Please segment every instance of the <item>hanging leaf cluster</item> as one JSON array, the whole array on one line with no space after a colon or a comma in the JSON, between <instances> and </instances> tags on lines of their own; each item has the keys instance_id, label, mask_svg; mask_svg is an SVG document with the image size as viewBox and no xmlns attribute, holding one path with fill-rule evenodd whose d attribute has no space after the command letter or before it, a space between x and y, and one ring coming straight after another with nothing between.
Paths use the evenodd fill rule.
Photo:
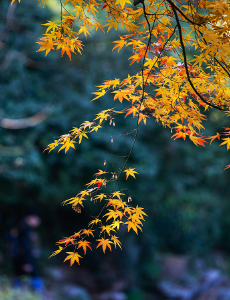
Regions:
<instances>
[{"instance_id":1,"label":"hanging leaf cluster","mask_svg":"<svg viewBox=\"0 0 230 300\"><path fill-rule=\"evenodd\" d=\"M120 52L125 46L130 49L130 64L139 63L140 69L136 74L129 75L124 79L109 79L100 85L91 100L96 100L109 94L113 95L114 101L118 101L124 105L122 110L108 109L97 114L93 120L82 123L79 128L75 127L68 133L55 140L45 150L51 151L57 148L66 152L71 148L73 149L92 133L100 130L105 122L115 126L115 119L122 114L126 117L136 119L135 137L130 151L122 168L109 172L99 170L92 181L87 184L85 189L81 191L74 197L65 201L64 204L70 204L76 213L80 213L85 201L99 201L104 203L101 212L89 224L87 228L59 241L60 246L51 256L55 255L71 246L75 247L73 252L68 252L65 260L70 260L70 265L78 261L81 257L78 251L82 250L84 255L91 248L89 238L94 238L97 231L99 236L95 238L97 242L96 248L100 248L104 251L117 246L121 248L121 243L115 234L121 226L126 226L128 231L132 230L136 233L141 229L145 214L142 208L131 206L129 202L133 199L129 195L125 195L119 186L119 178L125 172L127 180L138 173L132 168L126 168L137 137L140 126L152 118L171 130L173 139L189 139L197 146L204 146L209 139L211 144L215 138L220 140L220 145L226 145L230 150L230 128L226 128L223 132L210 136L204 134L204 123L208 115L206 111L216 109L229 117L230 107L230 88L229 84L230 74L230 4L223 0L163 0L135 0L133 4L128 0L65 0L56 3L60 6L60 17L57 22L49 21L42 25L46 27L45 33L38 43L40 47L38 51L45 51L45 55L54 50L61 50L61 55L68 55L70 59L73 54L82 54L83 48L83 39L90 37L94 31L100 30L105 33L109 33L111 29L118 31L122 26L125 33L115 40L113 50ZM108 194L102 190L111 183L111 190ZM99 12L104 18L98 18Z\"/></svg>"}]
</instances>

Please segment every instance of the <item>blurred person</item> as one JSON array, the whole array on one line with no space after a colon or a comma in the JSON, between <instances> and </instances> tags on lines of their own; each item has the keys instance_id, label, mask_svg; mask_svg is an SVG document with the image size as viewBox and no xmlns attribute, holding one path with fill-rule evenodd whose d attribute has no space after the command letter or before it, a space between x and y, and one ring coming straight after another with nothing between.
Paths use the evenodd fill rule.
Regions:
<instances>
[{"instance_id":1,"label":"blurred person","mask_svg":"<svg viewBox=\"0 0 230 300\"><path fill-rule=\"evenodd\" d=\"M39 227L41 223L41 220L39 216L35 214L29 214L24 217L19 219L9 233L9 254L12 259L14 271L15 278L13 282L13 287L22 287L22 282L21 277L25 275L29 277L29 283L31 287L35 290L39 292L44 292L44 285L43 281L39 275L36 263L36 259L40 256L40 240L38 234L35 229Z\"/></svg>"}]
</instances>

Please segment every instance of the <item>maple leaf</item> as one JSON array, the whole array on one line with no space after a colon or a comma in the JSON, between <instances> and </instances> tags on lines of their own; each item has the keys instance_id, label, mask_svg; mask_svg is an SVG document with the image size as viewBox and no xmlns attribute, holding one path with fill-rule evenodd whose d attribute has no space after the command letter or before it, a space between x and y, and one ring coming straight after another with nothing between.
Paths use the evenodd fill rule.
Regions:
<instances>
[{"instance_id":1,"label":"maple leaf","mask_svg":"<svg viewBox=\"0 0 230 300\"><path fill-rule=\"evenodd\" d=\"M128 231L129 233L130 229L133 229L137 235L138 233L138 227L142 232L142 228L136 223L138 222L128 221L123 224L126 224L128 225Z\"/></svg>"},{"instance_id":2,"label":"maple leaf","mask_svg":"<svg viewBox=\"0 0 230 300\"><path fill-rule=\"evenodd\" d=\"M56 255L61 252L64 248L60 246L59 245L59 249L53 252L51 256L49 258Z\"/></svg>"},{"instance_id":3,"label":"maple leaf","mask_svg":"<svg viewBox=\"0 0 230 300\"><path fill-rule=\"evenodd\" d=\"M174 136L174 140L179 138L183 138L185 140L187 135L189 134L186 132L179 131L175 133L172 137L173 138Z\"/></svg>"},{"instance_id":4,"label":"maple leaf","mask_svg":"<svg viewBox=\"0 0 230 300\"><path fill-rule=\"evenodd\" d=\"M80 192L76 195L79 196L80 194L81 197L79 198L85 197L83 196L89 195L89 192L86 190L84 190Z\"/></svg>"},{"instance_id":5,"label":"maple leaf","mask_svg":"<svg viewBox=\"0 0 230 300\"><path fill-rule=\"evenodd\" d=\"M48 21L49 22L41 25L48 26L47 30L46 28L46 33L50 31L51 29L54 33L56 30L56 28L57 30L60 26L55 23L56 22Z\"/></svg>"},{"instance_id":6,"label":"maple leaf","mask_svg":"<svg viewBox=\"0 0 230 300\"><path fill-rule=\"evenodd\" d=\"M137 178L135 176L135 172L136 174L140 174L137 172L133 170L136 168L130 168L126 170L123 171L126 173L126 181L128 179L129 175L130 175L135 178Z\"/></svg>"},{"instance_id":7,"label":"maple leaf","mask_svg":"<svg viewBox=\"0 0 230 300\"><path fill-rule=\"evenodd\" d=\"M99 172L95 173L94 176L100 176L100 175L108 173L108 172L98 169Z\"/></svg>"},{"instance_id":8,"label":"maple leaf","mask_svg":"<svg viewBox=\"0 0 230 300\"><path fill-rule=\"evenodd\" d=\"M143 121L146 126L146 118L149 117L144 114L140 113L139 112L138 125L143 119Z\"/></svg>"},{"instance_id":9,"label":"maple leaf","mask_svg":"<svg viewBox=\"0 0 230 300\"><path fill-rule=\"evenodd\" d=\"M112 50L112 51L117 48L118 48L118 53L120 51L123 46L127 44L127 40L126 42L125 39L124 40L121 36L120 38L122 39L118 41L114 41L113 43L117 43L117 45L115 45L113 49Z\"/></svg>"},{"instance_id":10,"label":"maple leaf","mask_svg":"<svg viewBox=\"0 0 230 300\"><path fill-rule=\"evenodd\" d=\"M86 253L87 247L92 250L92 249L89 244L91 243L85 240L81 240L83 241L79 241L78 244L78 250L81 246L83 248L84 252L85 255Z\"/></svg>"},{"instance_id":11,"label":"maple leaf","mask_svg":"<svg viewBox=\"0 0 230 300\"><path fill-rule=\"evenodd\" d=\"M127 205L124 209L124 214L129 213L127 214L132 215L134 210L135 209L131 206Z\"/></svg>"},{"instance_id":12,"label":"maple leaf","mask_svg":"<svg viewBox=\"0 0 230 300\"><path fill-rule=\"evenodd\" d=\"M65 243L65 245L68 245L70 243L74 245L75 241L76 240L72 237L64 237L63 239L57 242L57 244L61 244Z\"/></svg>"},{"instance_id":13,"label":"maple leaf","mask_svg":"<svg viewBox=\"0 0 230 300\"><path fill-rule=\"evenodd\" d=\"M101 193L94 198L95 200L99 199L101 202L105 197L106 199L106 195L103 193Z\"/></svg>"},{"instance_id":14,"label":"maple leaf","mask_svg":"<svg viewBox=\"0 0 230 300\"><path fill-rule=\"evenodd\" d=\"M114 208L114 209L118 210L119 208L123 208L124 210L125 203L120 199L121 200L116 199L113 199L109 200L109 201L107 205L108 206L112 205Z\"/></svg>"},{"instance_id":15,"label":"maple leaf","mask_svg":"<svg viewBox=\"0 0 230 300\"><path fill-rule=\"evenodd\" d=\"M46 52L45 56L46 55L52 50L54 50L54 42L52 38L48 38L44 37L45 38L41 38L39 39L43 42L36 42L41 45L40 49L36 50L38 51L36 52L43 51L45 50Z\"/></svg>"},{"instance_id":16,"label":"maple leaf","mask_svg":"<svg viewBox=\"0 0 230 300\"><path fill-rule=\"evenodd\" d=\"M93 236L94 238L93 231L95 231L90 229L86 230L88 229L83 229L82 232L82 234L87 234L85 235L89 236L89 234Z\"/></svg>"},{"instance_id":17,"label":"maple leaf","mask_svg":"<svg viewBox=\"0 0 230 300\"><path fill-rule=\"evenodd\" d=\"M214 139L218 138L220 141L220 135L217 131L216 135L209 137L206 139L211 139L210 144L212 143Z\"/></svg>"},{"instance_id":18,"label":"maple leaf","mask_svg":"<svg viewBox=\"0 0 230 300\"><path fill-rule=\"evenodd\" d=\"M84 129L88 127L90 128L96 123L92 122L86 121L82 123L81 126L81 127L85 128Z\"/></svg>"},{"instance_id":19,"label":"maple leaf","mask_svg":"<svg viewBox=\"0 0 230 300\"><path fill-rule=\"evenodd\" d=\"M74 46L77 51L81 54L81 50L83 49L82 46L83 46L81 40L78 39L78 38L74 38L76 39L72 40Z\"/></svg>"},{"instance_id":20,"label":"maple leaf","mask_svg":"<svg viewBox=\"0 0 230 300\"><path fill-rule=\"evenodd\" d=\"M121 221L115 221L111 224L111 228L116 228L118 231L120 227L120 224L124 223Z\"/></svg>"},{"instance_id":21,"label":"maple leaf","mask_svg":"<svg viewBox=\"0 0 230 300\"><path fill-rule=\"evenodd\" d=\"M192 133L191 131L191 135L190 133L189 137L197 147L199 145L205 146L204 143L204 142L207 143L205 140L198 136L195 136L193 131Z\"/></svg>"},{"instance_id":22,"label":"maple leaf","mask_svg":"<svg viewBox=\"0 0 230 300\"><path fill-rule=\"evenodd\" d=\"M49 153L59 145L59 144L58 140L55 140L54 142L48 145L48 146L44 151L48 150L49 148Z\"/></svg>"},{"instance_id":23,"label":"maple leaf","mask_svg":"<svg viewBox=\"0 0 230 300\"><path fill-rule=\"evenodd\" d=\"M127 94L126 90L118 90L111 93L116 93L115 97L114 95L114 100L118 99L122 104L123 98L129 101L129 99L126 94Z\"/></svg>"},{"instance_id":24,"label":"maple leaf","mask_svg":"<svg viewBox=\"0 0 230 300\"><path fill-rule=\"evenodd\" d=\"M115 5L120 4L122 8L123 9L125 5L125 3L133 4L128 0L118 0L114 3L117 4Z\"/></svg>"},{"instance_id":25,"label":"maple leaf","mask_svg":"<svg viewBox=\"0 0 230 300\"><path fill-rule=\"evenodd\" d=\"M111 249L111 245L109 244L113 243L108 239L100 238L102 239L97 239L98 242L99 240L99 242L96 248L100 247L101 246L103 250L104 254L107 247L111 250L109 251L113 250Z\"/></svg>"},{"instance_id":26,"label":"maple leaf","mask_svg":"<svg viewBox=\"0 0 230 300\"><path fill-rule=\"evenodd\" d=\"M113 198L116 197L120 199L122 198L119 196L126 195L124 194L119 191L115 191L117 192L113 192L112 195Z\"/></svg>"},{"instance_id":27,"label":"maple leaf","mask_svg":"<svg viewBox=\"0 0 230 300\"><path fill-rule=\"evenodd\" d=\"M94 224L97 225L99 223L101 223L101 220L97 218L95 218L95 219L90 222L89 221L89 226Z\"/></svg>"},{"instance_id":28,"label":"maple leaf","mask_svg":"<svg viewBox=\"0 0 230 300\"><path fill-rule=\"evenodd\" d=\"M81 142L83 137L87 138L88 140L88 136L87 136L85 131L80 131L79 136L78 134L79 141L79 145Z\"/></svg>"},{"instance_id":29,"label":"maple leaf","mask_svg":"<svg viewBox=\"0 0 230 300\"><path fill-rule=\"evenodd\" d=\"M73 234L75 235L72 235L73 238L80 237L82 233L82 230L81 230L76 233Z\"/></svg>"},{"instance_id":30,"label":"maple leaf","mask_svg":"<svg viewBox=\"0 0 230 300\"><path fill-rule=\"evenodd\" d=\"M221 143L220 146L226 144L227 148L228 151L230 148L230 138L229 137L227 138L222 139L225 141Z\"/></svg>"},{"instance_id":31,"label":"maple leaf","mask_svg":"<svg viewBox=\"0 0 230 300\"><path fill-rule=\"evenodd\" d=\"M65 149L65 154L69 149L70 148L76 149L75 148L74 143L76 143L75 141L68 139L64 141L63 146L60 147L58 151L59 152L63 149Z\"/></svg>"},{"instance_id":32,"label":"maple leaf","mask_svg":"<svg viewBox=\"0 0 230 300\"><path fill-rule=\"evenodd\" d=\"M104 231L109 235L110 235L110 231L116 231L113 229L114 228L110 226L112 225L108 225L104 226L104 225L99 228L101 228L101 232L105 232Z\"/></svg>"},{"instance_id":33,"label":"maple leaf","mask_svg":"<svg viewBox=\"0 0 230 300\"><path fill-rule=\"evenodd\" d=\"M143 208L139 207L138 208L138 204L135 209L135 213L139 216L143 216L143 215L147 216L147 214L143 212Z\"/></svg>"},{"instance_id":34,"label":"maple leaf","mask_svg":"<svg viewBox=\"0 0 230 300\"><path fill-rule=\"evenodd\" d=\"M78 35L83 32L85 36L86 38L87 36L87 34L91 36L89 32L87 27L85 26L81 26L79 32L78 30Z\"/></svg>"},{"instance_id":35,"label":"maple leaf","mask_svg":"<svg viewBox=\"0 0 230 300\"><path fill-rule=\"evenodd\" d=\"M93 101L103 96L104 94L105 96L105 90L104 89L99 92L94 92L91 94L99 95L91 100L92 101Z\"/></svg>"},{"instance_id":36,"label":"maple leaf","mask_svg":"<svg viewBox=\"0 0 230 300\"><path fill-rule=\"evenodd\" d=\"M71 61L71 52L75 53L74 51L74 47L72 43L68 37L63 37L63 38L56 41L57 48L58 49L56 50L61 49L61 55L63 56L64 53L66 53L70 59Z\"/></svg>"},{"instance_id":37,"label":"maple leaf","mask_svg":"<svg viewBox=\"0 0 230 300\"><path fill-rule=\"evenodd\" d=\"M85 185L87 186L96 185L94 184L99 184L100 187L103 183L104 181L104 179L99 179L97 178L93 180L87 184Z\"/></svg>"},{"instance_id":38,"label":"maple leaf","mask_svg":"<svg viewBox=\"0 0 230 300\"><path fill-rule=\"evenodd\" d=\"M102 111L101 113L97 114L95 120L99 119L99 122L101 125L102 121L106 120L111 116L107 113L107 109L106 111Z\"/></svg>"},{"instance_id":39,"label":"maple leaf","mask_svg":"<svg viewBox=\"0 0 230 300\"><path fill-rule=\"evenodd\" d=\"M126 117L130 114L132 113L134 118L138 112L138 108L137 110L136 106L132 106L131 108L127 109L127 112L125 116Z\"/></svg>"},{"instance_id":40,"label":"maple leaf","mask_svg":"<svg viewBox=\"0 0 230 300\"><path fill-rule=\"evenodd\" d=\"M93 127L90 132L96 131L97 132L99 128L102 128L102 126L98 125L97 126L93 126Z\"/></svg>"},{"instance_id":41,"label":"maple leaf","mask_svg":"<svg viewBox=\"0 0 230 300\"><path fill-rule=\"evenodd\" d=\"M108 213L105 214L104 217L107 216L108 216L106 220L107 221L112 218L115 220L118 218L120 218L120 220L122 219L123 215L122 211L116 210L110 210L109 208Z\"/></svg>"},{"instance_id":42,"label":"maple leaf","mask_svg":"<svg viewBox=\"0 0 230 300\"><path fill-rule=\"evenodd\" d=\"M113 236L112 234L111 239L112 240L115 247L115 249L117 244L122 250L121 243L118 238L118 236L117 238L114 234Z\"/></svg>"},{"instance_id":43,"label":"maple leaf","mask_svg":"<svg viewBox=\"0 0 230 300\"><path fill-rule=\"evenodd\" d=\"M81 205L83 208L83 203L82 201L86 200L85 198L76 196L77 197L73 197L62 202L64 203L62 203L63 205L67 204L71 204L76 205L74 206Z\"/></svg>"},{"instance_id":44,"label":"maple leaf","mask_svg":"<svg viewBox=\"0 0 230 300\"><path fill-rule=\"evenodd\" d=\"M80 264L79 262L79 258L82 258L82 256L81 256L76 252L67 252L67 254L70 254L65 258L64 262L70 259L70 266L71 266L73 265L75 261L79 264Z\"/></svg>"},{"instance_id":45,"label":"maple leaf","mask_svg":"<svg viewBox=\"0 0 230 300\"><path fill-rule=\"evenodd\" d=\"M137 223L138 224L143 225L141 221L139 220L144 218L140 216L138 216L138 215L134 213L135 214L130 215L128 219L132 221L133 223Z\"/></svg>"},{"instance_id":46,"label":"maple leaf","mask_svg":"<svg viewBox=\"0 0 230 300\"><path fill-rule=\"evenodd\" d=\"M112 27L116 28L114 29L117 30L117 21L113 19L106 21L109 23L103 26L108 26L108 28L107 32L109 32L109 31Z\"/></svg>"}]
</instances>

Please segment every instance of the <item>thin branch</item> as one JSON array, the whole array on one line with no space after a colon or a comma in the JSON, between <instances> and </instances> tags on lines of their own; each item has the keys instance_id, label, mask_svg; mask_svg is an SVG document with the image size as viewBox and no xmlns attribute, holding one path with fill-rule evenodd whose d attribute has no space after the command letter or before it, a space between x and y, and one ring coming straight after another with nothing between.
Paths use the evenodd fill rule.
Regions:
<instances>
[{"instance_id":1,"label":"thin branch","mask_svg":"<svg viewBox=\"0 0 230 300\"><path fill-rule=\"evenodd\" d=\"M177 10L188 22L194 25L201 26L203 24L205 23L200 23L200 24L193 21L188 18L171 0L166 0L169 4Z\"/></svg>"},{"instance_id":2,"label":"thin branch","mask_svg":"<svg viewBox=\"0 0 230 300\"><path fill-rule=\"evenodd\" d=\"M183 38L181 26L177 13L176 9L173 4L172 6L171 6L175 16L177 25L178 27L180 42L182 50L183 57L184 63L184 65L188 81L193 90L200 99L209 106L213 107L214 108L222 111L226 111L226 110L219 107L210 103L204 99L200 93L197 90L193 84L191 80L188 68L186 52L185 47L183 42ZM166 1L170 1L172 0L168 0Z\"/></svg>"}]
</instances>

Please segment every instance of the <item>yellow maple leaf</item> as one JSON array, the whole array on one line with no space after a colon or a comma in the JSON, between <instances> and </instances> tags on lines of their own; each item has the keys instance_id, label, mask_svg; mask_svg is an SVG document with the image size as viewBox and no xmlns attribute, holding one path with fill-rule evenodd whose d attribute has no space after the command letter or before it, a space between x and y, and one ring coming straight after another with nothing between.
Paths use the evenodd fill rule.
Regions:
<instances>
[{"instance_id":1,"label":"yellow maple leaf","mask_svg":"<svg viewBox=\"0 0 230 300\"><path fill-rule=\"evenodd\" d=\"M120 220L121 220L124 214L123 215L122 211L115 209L117 210L110 210L109 208L108 213L105 214L104 217L107 216L108 216L106 220L107 221L112 218L114 219L112 220L117 220L115 219L120 218Z\"/></svg>"},{"instance_id":2,"label":"yellow maple leaf","mask_svg":"<svg viewBox=\"0 0 230 300\"><path fill-rule=\"evenodd\" d=\"M48 21L49 22L41 25L48 26L47 30L46 28L46 33L48 33L51 29L53 32L61 26L55 23L56 22Z\"/></svg>"},{"instance_id":3,"label":"yellow maple leaf","mask_svg":"<svg viewBox=\"0 0 230 300\"><path fill-rule=\"evenodd\" d=\"M230 148L230 138L229 137L227 138L222 139L225 141L221 143L220 146L226 144L227 148L228 151Z\"/></svg>"},{"instance_id":4,"label":"yellow maple leaf","mask_svg":"<svg viewBox=\"0 0 230 300\"><path fill-rule=\"evenodd\" d=\"M109 32L109 31L112 27L116 28L114 29L117 30L117 20L112 19L107 21L109 23L103 26L108 26L108 28L107 32Z\"/></svg>"},{"instance_id":5,"label":"yellow maple leaf","mask_svg":"<svg viewBox=\"0 0 230 300\"><path fill-rule=\"evenodd\" d=\"M115 247L116 249L116 245L118 245L122 250L121 243L118 238L118 236L117 238L114 234L112 237L111 235L111 240L112 240Z\"/></svg>"},{"instance_id":6,"label":"yellow maple leaf","mask_svg":"<svg viewBox=\"0 0 230 300\"><path fill-rule=\"evenodd\" d=\"M127 44L127 40L126 42L125 39L124 40L121 36L120 38L122 39L118 41L114 41L113 43L117 43L117 45L115 45L113 49L112 50L112 51L117 48L118 48L118 53L120 51L123 46Z\"/></svg>"},{"instance_id":7,"label":"yellow maple leaf","mask_svg":"<svg viewBox=\"0 0 230 300\"><path fill-rule=\"evenodd\" d=\"M120 195L121 196L126 194L119 192L121 191L115 191L117 192L113 192L112 195L113 198L116 197L120 199L121 199Z\"/></svg>"},{"instance_id":8,"label":"yellow maple leaf","mask_svg":"<svg viewBox=\"0 0 230 300\"><path fill-rule=\"evenodd\" d=\"M130 229L133 229L137 235L138 233L138 228L142 231L141 227L139 226L137 222L129 221L125 222L127 223L123 223L128 225L128 231L129 233Z\"/></svg>"},{"instance_id":9,"label":"yellow maple leaf","mask_svg":"<svg viewBox=\"0 0 230 300\"><path fill-rule=\"evenodd\" d=\"M49 258L58 254L59 253L63 250L63 247L59 246L59 249L53 252L51 256Z\"/></svg>"},{"instance_id":10,"label":"yellow maple leaf","mask_svg":"<svg viewBox=\"0 0 230 300\"><path fill-rule=\"evenodd\" d=\"M79 264L80 264L79 262L79 258L83 258L76 252L67 252L67 254L70 254L65 258L64 262L70 259L70 266L71 266L73 265L75 261Z\"/></svg>"},{"instance_id":11,"label":"yellow maple leaf","mask_svg":"<svg viewBox=\"0 0 230 300\"><path fill-rule=\"evenodd\" d=\"M116 228L118 231L120 227L120 224L124 223L121 221L117 221L119 220L115 221L111 224L112 229L113 228Z\"/></svg>"},{"instance_id":12,"label":"yellow maple leaf","mask_svg":"<svg viewBox=\"0 0 230 300\"><path fill-rule=\"evenodd\" d=\"M98 198L101 202L105 197L106 199L106 194L102 193L101 193L95 197L94 200L98 200Z\"/></svg>"},{"instance_id":13,"label":"yellow maple leaf","mask_svg":"<svg viewBox=\"0 0 230 300\"><path fill-rule=\"evenodd\" d=\"M99 241L99 242L96 248L98 248L100 246L102 247L104 254L107 247L111 250L109 251L113 250L111 249L111 245L109 244L113 243L108 239L101 238L101 239L96 240Z\"/></svg>"},{"instance_id":14,"label":"yellow maple leaf","mask_svg":"<svg viewBox=\"0 0 230 300\"><path fill-rule=\"evenodd\" d=\"M95 218L95 219L90 222L89 221L89 226L95 224L96 226L99 222L100 225L101 221L101 220L97 218Z\"/></svg>"},{"instance_id":15,"label":"yellow maple leaf","mask_svg":"<svg viewBox=\"0 0 230 300\"><path fill-rule=\"evenodd\" d=\"M91 34L89 32L87 27L85 26L81 26L79 32L78 30L78 35L83 32L85 36L86 38L87 36L87 34L91 36Z\"/></svg>"},{"instance_id":16,"label":"yellow maple leaf","mask_svg":"<svg viewBox=\"0 0 230 300\"><path fill-rule=\"evenodd\" d=\"M140 174L137 172L133 170L136 168L130 168L126 170L123 171L126 173L126 181L128 179L129 175L130 175L135 178L137 178L135 176L135 172L136 174Z\"/></svg>"},{"instance_id":17,"label":"yellow maple leaf","mask_svg":"<svg viewBox=\"0 0 230 300\"><path fill-rule=\"evenodd\" d=\"M122 104L123 98L124 98L129 101L129 98L127 96L127 90L119 90L111 92L117 94L114 96L114 100L118 99Z\"/></svg>"},{"instance_id":18,"label":"yellow maple leaf","mask_svg":"<svg viewBox=\"0 0 230 300\"><path fill-rule=\"evenodd\" d=\"M113 226L109 225L104 226L104 225L99 228L101 228L101 232L105 232L109 235L110 235L110 231L116 231L111 227Z\"/></svg>"},{"instance_id":19,"label":"yellow maple leaf","mask_svg":"<svg viewBox=\"0 0 230 300\"><path fill-rule=\"evenodd\" d=\"M147 214L143 212L143 208L139 207L138 208L138 204L135 209L134 209L136 214L139 216L140 216L141 219L143 219L143 215L147 216Z\"/></svg>"},{"instance_id":20,"label":"yellow maple leaf","mask_svg":"<svg viewBox=\"0 0 230 300\"><path fill-rule=\"evenodd\" d=\"M54 42L52 38L43 37L45 38L40 38L41 42L36 42L41 45L40 49L36 50L38 51L36 52L43 51L45 50L46 52L45 56L46 55L52 50L54 50Z\"/></svg>"},{"instance_id":21,"label":"yellow maple leaf","mask_svg":"<svg viewBox=\"0 0 230 300\"><path fill-rule=\"evenodd\" d=\"M123 9L125 5L125 3L133 4L128 0L117 0L115 4L118 5L116 4L120 4L122 8Z\"/></svg>"}]
</instances>

